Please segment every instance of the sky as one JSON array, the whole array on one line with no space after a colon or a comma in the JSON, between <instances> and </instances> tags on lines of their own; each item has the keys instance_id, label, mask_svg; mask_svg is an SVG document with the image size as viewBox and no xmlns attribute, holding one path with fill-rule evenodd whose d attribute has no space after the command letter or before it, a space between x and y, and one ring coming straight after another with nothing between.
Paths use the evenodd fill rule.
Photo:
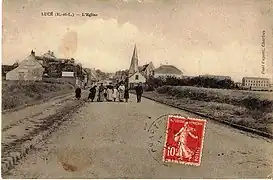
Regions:
<instances>
[{"instance_id":1,"label":"sky","mask_svg":"<svg viewBox=\"0 0 273 180\"><path fill-rule=\"evenodd\" d=\"M103 71L110 72L129 68L134 46L136 44L139 57L139 66L152 61L156 68L163 64L173 65L183 71L184 75L192 76L201 74L222 75L230 76L236 81L241 81L241 78L246 76L267 77L273 77L273 0L230 0L226 1L216 0L58 0L3 0L3 37L2 64L11 64L17 61L21 61L29 55L32 49L39 55L49 50L53 51L58 58L74 58L86 67L99 69ZM69 17L43 17L40 12L52 12L50 11L63 13L67 12L80 14L87 12L99 14L98 16L88 17L79 16ZM265 31L265 56L266 70L265 74L261 74L262 68L262 52L261 48L263 31Z\"/></svg>"}]
</instances>

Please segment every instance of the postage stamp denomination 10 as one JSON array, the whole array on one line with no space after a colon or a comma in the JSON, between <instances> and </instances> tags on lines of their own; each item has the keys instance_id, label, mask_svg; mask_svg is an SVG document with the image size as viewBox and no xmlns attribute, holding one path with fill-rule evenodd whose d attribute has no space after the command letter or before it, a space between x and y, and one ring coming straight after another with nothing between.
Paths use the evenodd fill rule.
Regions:
<instances>
[{"instance_id":1,"label":"postage stamp denomination 10","mask_svg":"<svg viewBox=\"0 0 273 180\"><path fill-rule=\"evenodd\" d=\"M200 166L201 162L202 153L206 123L206 120L201 119L187 118L179 116L169 115L167 122L167 128L164 147L163 150L163 162L171 162L191 165Z\"/></svg>"}]
</instances>

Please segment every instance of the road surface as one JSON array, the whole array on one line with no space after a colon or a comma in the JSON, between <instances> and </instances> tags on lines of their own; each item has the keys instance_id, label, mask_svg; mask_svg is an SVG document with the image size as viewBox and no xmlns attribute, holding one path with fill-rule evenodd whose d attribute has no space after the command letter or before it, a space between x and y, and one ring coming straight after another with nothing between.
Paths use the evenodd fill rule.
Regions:
<instances>
[{"instance_id":1,"label":"road surface","mask_svg":"<svg viewBox=\"0 0 273 180\"><path fill-rule=\"evenodd\" d=\"M104 102L86 103L70 120L66 122L44 142L42 142L32 151L7 175L3 178L264 178L272 172L272 143L261 138L255 137L251 137L239 131L211 121L207 122L201 166L197 167L193 166L177 164L164 165L150 154L148 144L150 135L147 131L147 127L161 115L166 114L173 113L191 117L198 117L180 110L163 105L147 99L143 99L141 103L135 103L136 96L130 94L131 98L128 104L124 103ZM161 157L161 147L158 147L156 156Z\"/></svg>"}]
</instances>

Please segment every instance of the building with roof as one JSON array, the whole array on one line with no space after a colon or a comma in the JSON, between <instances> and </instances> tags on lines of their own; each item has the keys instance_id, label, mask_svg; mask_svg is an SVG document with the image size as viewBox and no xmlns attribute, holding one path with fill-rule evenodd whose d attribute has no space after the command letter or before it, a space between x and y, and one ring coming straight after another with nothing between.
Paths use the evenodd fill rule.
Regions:
<instances>
[{"instance_id":1,"label":"building with roof","mask_svg":"<svg viewBox=\"0 0 273 180\"><path fill-rule=\"evenodd\" d=\"M136 44L134 47L133 54L131 59L131 63L129 69L128 76L131 76L137 72L139 72L138 65L138 57L137 53Z\"/></svg>"},{"instance_id":2,"label":"building with roof","mask_svg":"<svg viewBox=\"0 0 273 180\"><path fill-rule=\"evenodd\" d=\"M154 76L154 72L155 68L152 62L149 63L144 65L140 67L139 68L139 72L141 72L145 77L147 79L152 76Z\"/></svg>"},{"instance_id":3,"label":"building with roof","mask_svg":"<svg viewBox=\"0 0 273 180\"><path fill-rule=\"evenodd\" d=\"M243 77L242 80L242 85L244 88L248 88L250 90L264 90L268 91L270 88L270 83L269 78L253 77Z\"/></svg>"},{"instance_id":4,"label":"building with roof","mask_svg":"<svg viewBox=\"0 0 273 180\"><path fill-rule=\"evenodd\" d=\"M138 57L137 52L136 45L135 45L133 53L131 60L130 69L129 67L128 76L128 82L129 88L133 88L135 86L139 83L144 83L146 82L146 78L144 73L143 72L145 71L141 71L139 70L138 61ZM148 67L147 65L146 69Z\"/></svg>"},{"instance_id":5,"label":"building with roof","mask_svg":"<svg viewBox=\"0 0 273 180\"><path fill-rule=\"evenodd\" d=\"M170 76L173 77L182 78L183 76L183 72L176 67L172 65L161 65L161 66L154 70L154 77L156 78L161 77L165 78Z\"/></svg>"},{"instance_id":6,"label":"building with roof","mask_svg":"<svg viewBox=\"0 0 273 180\"><path fill-rule=\"evenodd\" d=\"M6 80L6 74L10 71L18 67L19 64L17 63L12 64L14 65L2 65L2 79L5 80Z\"/></svg>"},{"instance_id":7,"label":"building with roof","mask_svg":"<svg viewBox=\"0 0 273 180\"><path fill-rule=\"evenodd\" d=\"M38 81L42 80L43 73L45 69L43 68L42 64L39 63L35 57L35 52L31 50L31 54L25 59L20 63L19 63L18 67L6 73L6 80L25 80L23 81L30 80L36 80L34 81L40 80Z\"/></svg>"}]
</instances>

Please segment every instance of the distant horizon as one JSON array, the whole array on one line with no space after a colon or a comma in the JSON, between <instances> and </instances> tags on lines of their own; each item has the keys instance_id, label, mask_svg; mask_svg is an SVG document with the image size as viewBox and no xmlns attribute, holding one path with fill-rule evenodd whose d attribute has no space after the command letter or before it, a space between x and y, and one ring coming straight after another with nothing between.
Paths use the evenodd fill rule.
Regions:
<instances>
[{"instance_id":1,"label":"distant horizon","mask_svg":"<svg viewBox=\"0 0 273 180\"><path fill-rule=\"evenodd\" d=\"M239 81L234 79L233 77L228 75L222 74L195 74L197 75L185 74L181 69L177 68L182 71L184 77L185 76L189 76L193 77L205 75L220 76L227 76L231 77L231 79L235 82L242 82L242 78L247 77L254 77L261 78L261 76L243 76ZM128 70L129 69L129 65L128 68L118 69L119 70L112 72L114 71L104 71L101 69L94 67L86 67L83 65L84 68L95 68L96 70L100 70L105 73L116 73L118 71ZM81 63L76 59L72 57L70 58L60 57L59 57L52 51L50 49L50 51L54 53L54 56L58 59L71 59L73 58L75 61L75 63ZM34 53L35 51L35 56L42 56L49 51L49 49L43 53L37 54L35 50ZM157 66L155 66L155 69L161 66L162 65L173 65L171 64L166 64L162 63L161 65ZM1 64L4 65L11 65L17 62L15 60L13 63L7 64ZM30 54L26 56L26 57L19 61L19 63L29 56ZM141 66L142 66L149 63L148 61L147 63L141 64L138 65ZM273 81L268 77L264 77L270 79L270 83L273 83ZM130 60L129 63L127 64L130 64Z\"/></svg>"},{"instance_id":2,"label":"distant horizon","mask_svg":"<svg viewBox=\"0 0 273 180\"><path fill-rule=\"evenodd\" d=\"M188 0L183 1L171 0L167 1L163 0L143 0L141 3L135 0L128 1L118 0L107 1L69 0L69 6L64 0L56 1L50 0L46 1L40 0L11 0L3 2L3 39L2 64L12 64L18 60L20 61L27 57L32 49L39 55L51 49L58 58L73 58L81 63L84 67L99 69L104 72L115 72L120 69L129 69L134 46L136 44L138 53L139 65L143 65L152 61L155 67L167 63L175 66L189 76L194 76L208 74L229 76L235 81L240 81L244 77L264 77L273 79L273 39L271 35L273 31L272 12L270 8L270 0L261 1L249 0L238 1L234 0L227 1L215 0L192 1ZM43 17L40 12L51 12L71 12L75 13L88 12L99 14L98 16L90 17ZM263 62L265 67L265 73L261 74ZM262 43L265 37L264 50Z\"/></svg>"}]
</instances>

